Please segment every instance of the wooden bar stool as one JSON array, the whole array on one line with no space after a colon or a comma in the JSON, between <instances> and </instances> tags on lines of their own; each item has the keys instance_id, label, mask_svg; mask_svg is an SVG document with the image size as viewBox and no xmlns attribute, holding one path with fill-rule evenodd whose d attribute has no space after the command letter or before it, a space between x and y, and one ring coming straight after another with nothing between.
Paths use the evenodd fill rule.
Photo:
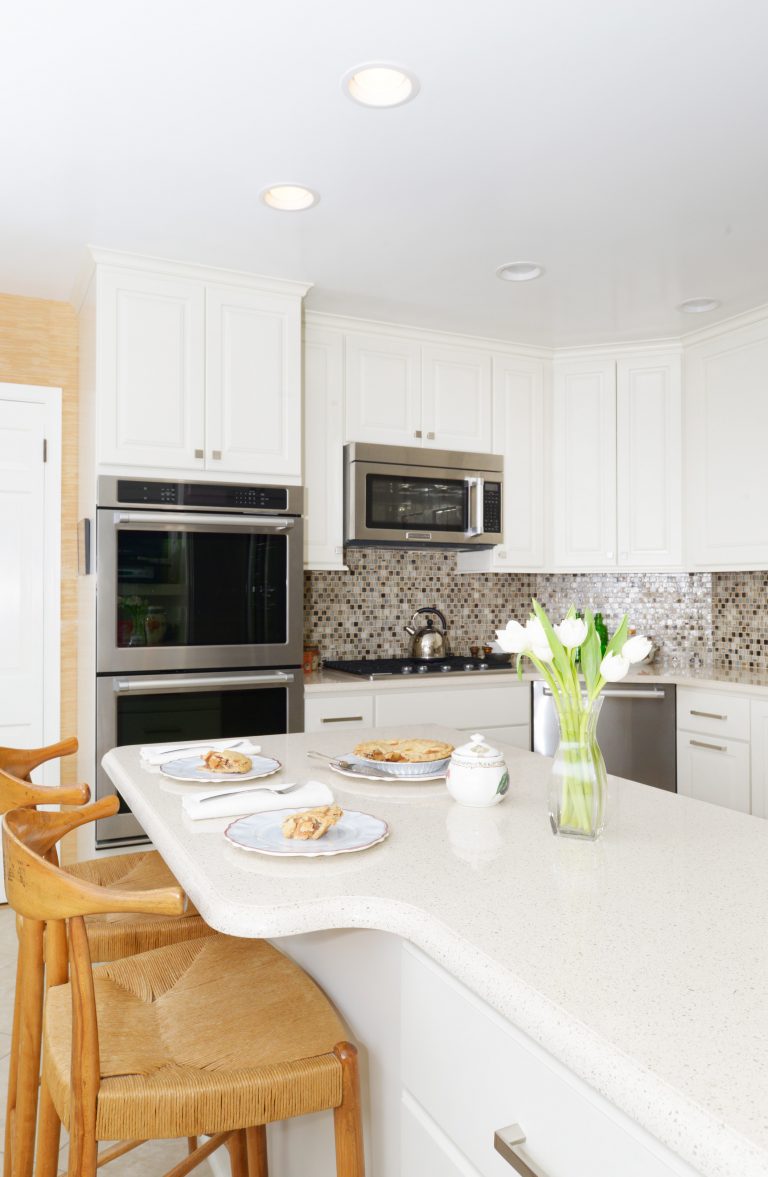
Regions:
<instances>
[{"instance_id":1,"label":"wooden bar stool","mask_svg":"<svg viewBox=\"0 0 768 1177\"><path fill-rule=\"evenodd\" d=\"M345 1028L327 998L303 970L264 941L236 939L218 934L165 947L108 964L92 966L84 919L90 915L129 911L170 915L184 912L184 896L179 886L131 893L72 877L49 860L51 848L66 832L118 808L114 797L75 812L60 813L19 809L5 815L3 828L6 886L10 903L27 923L67 930L53 939L58 954L68 941L71 982L48 988L45 1006L42 1090L70 1134L68 1177L94 1177L98 1165L151 1138L211 1136L165 1177L183 1177L221 1144L229 1143L233 1177L267 1177L265 1124L322 1110L334 1110L337 1177L365 1177L356 1048L345 1041ZM55 1177L58 1148L41 1117L36 1177ZM99 1139L125 1142L98 1156Z\"/></svg>"},{"instance_id":2,"label":"wooden bar stool","mask_svg":"<svg viewBox=\"0 0 768 1177\"><path fill-rule=\"evenodd\" d=\"M28 1177L32 1174L38 1095L44 976L44 958L48 958L48 984L59 984L67 980L66 953L55 953L44 940L42 924L33 925L25 932L23 920L17 920L19 952L9 1068L3 1165L3 1177ZM183 917L127 914L111 917L96 915L85 921L93 959L105 961L212 933L192 907ZM78 747L76 738L43 748L26 751L0 747L0 814L16 808L48 804L82 805L89 800L90 790L86 784L51 788L30 783L27 776L39 765L58 756L72 754ZM64 871L90 882L129 890L156 888L175 884L175 879L156 851L135 853L70 864ZM54 845L49 852L52 862L59 864ZM22 965L27 979L23 986L19 981ZM51 930L48 941L57 933Z\"/></svg>"}]
</instances>

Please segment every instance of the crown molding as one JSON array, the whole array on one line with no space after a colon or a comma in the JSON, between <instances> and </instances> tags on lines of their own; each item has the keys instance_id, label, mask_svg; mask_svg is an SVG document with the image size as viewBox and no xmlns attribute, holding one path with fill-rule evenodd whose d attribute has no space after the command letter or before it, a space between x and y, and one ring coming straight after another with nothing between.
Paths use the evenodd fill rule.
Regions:
<instances>
[{"instance_id":1,"label":"crown molding","mask_svg":"<svg viewBox=\"0 0 768 1177\"><path fill-rule=\"evenodd\" d=\"M768 304L762 304L757 307L684 334L682 340L685 348L720 337L725 334L729 334L737 330L755 325L768 319Z\"/></svg>"},{"instance_id":2,"label":"crown molding","mask_svg":"<svg viewBox=\"0 0 768 1177\"><path fill-rule=\"evenodd\" d=\"M552 359L555 352L551 348L529 345L492 337L478 336L416 327L412 325L338 315L326 312L304 309L304 321L306 326L336 330L341 333L346 331L363 332L374 335L390 336L394 334L402 338L439 346L449 346L473 348L481 347L489 350L537 359Z\"/></svg>"},{"instance_id":3,"label":"crown molding","mask_svg":"<svg viewBox=\"0 0 768 1177\"><path fill-rule=\"evenodd\" d=\"M234 270L176 261L171 259L136 254L87 246L88 255L73 288L71 300L77 309L81 306L94 270L98 266L108 266L142 272L162 273L166 275L219 284L254 289L270 293L304 297L314 284Z\"/></svg>"}]
</instances>

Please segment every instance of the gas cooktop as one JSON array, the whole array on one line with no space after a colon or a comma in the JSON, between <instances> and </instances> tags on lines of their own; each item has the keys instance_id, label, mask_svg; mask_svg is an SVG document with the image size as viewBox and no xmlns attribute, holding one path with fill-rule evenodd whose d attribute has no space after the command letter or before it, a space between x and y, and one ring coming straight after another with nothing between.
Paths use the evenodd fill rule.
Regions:
<instances>
[{"instance_id":1,"label":"gas cooktop","mask_svg":"<svg viewBox=\"0 0 768 1177\"><path fill-rule=\"evenodd\" d=\"M386 659L368 659L345 661L325 661L323 665L325 669L334 670L370 679L377 679L400 675L416 676L433 673L479 672L488 673L510 670L510 663L488 662L482 659L476 659L466 656L447 656L440 658L425 660L404 658Z\"/></svg>"}]
</instances>

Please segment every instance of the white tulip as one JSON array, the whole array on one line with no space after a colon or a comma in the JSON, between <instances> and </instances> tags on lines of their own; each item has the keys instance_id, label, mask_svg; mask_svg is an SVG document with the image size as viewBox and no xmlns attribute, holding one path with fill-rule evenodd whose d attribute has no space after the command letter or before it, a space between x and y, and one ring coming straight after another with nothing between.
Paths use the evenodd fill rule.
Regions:
<instances>
[{"instance_id":1,"label":"white tulip","mask_svg":"<svg viewBox=\"0 0 768 1177\"><path fill-rule=\"evenodd\" d=\"M652 647L652 641L646 637L640 636L634 636L626 641L623 646L620 655L630 663L637 663L642 661L649 654Z\"/></svg>"},{"instance_id":2,"label":"white tulip","mask_svg":"<svg viewBox=\"0 0 768 1177\"><path fill-rule=\"evenodd\" d=\"M510 620L505 629L497 631L498 644L505 653L518 654L526 653L531 645L530 638L525 627L516 621Z\"/></svg>"},{"instance_id":3,"label":"white tulip","mask_svg":"<svg viewBox=\"0 0 768 1177\"><path fill-rule=\"evenodd\" d=\"M525 631L528 637L529 649L535 657L544 662L552 662L553 654L545 630L539 618L532 617L527 621Z\"/></svg>"},{"instance_id":4,"label":"white tulip","mask_svg":"<svg viewBox=\"0 0 768 1177\"><path fill-rule=\"evenodd\" d=\"M618 682L626 676L630 667L630 663L628 659L620 655L609 653L603 659L600 665L600 672L603 678L608 682Z\"/></svg>"},{"instance_id":5,"label":"white tulip","mask_svg":"<svg viewBox=\"0 0 768 1177\"><path fill-rule=\"evenodd\" d=\"M565 648L569 650L579 646L585 641L587 634L587 626L584 620L577 618L566 618L558 625L554 626L554 631L557 636Z\"/></svg>"}]
</instances>

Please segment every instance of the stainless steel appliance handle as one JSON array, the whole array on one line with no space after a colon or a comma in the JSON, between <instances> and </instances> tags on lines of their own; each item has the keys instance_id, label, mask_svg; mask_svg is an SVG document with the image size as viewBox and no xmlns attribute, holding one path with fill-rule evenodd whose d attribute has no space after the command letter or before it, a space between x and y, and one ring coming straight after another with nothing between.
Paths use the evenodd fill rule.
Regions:
<instances>
[{"instance_id":1,"label":"stainless steel appliance handle","mask_svg":"<svg viewBox=\"0 0 768 1177\"><path fill-rule=\"evenodd\" d=\"M698 717L719 720L724 721L728 718L727 714L722 714L692 709L690 711L690 715Z\"/></svg>"},{"instance_id":2,"label":"stainless steel appliance handle","mask_svg":"<svg viewBox=\"0 0 768 1177\"><path fill-rule=\"evenodd\" d=\"M176 693L203 688L236 687L241 686L246 687L293 683L295 676L291 673L278 671L261 674L243 675L168 676L156 679L115 679L113 686L115 694L134 693L144 693L161 690L165 693Z\"/></svg>"},{"instance_id":3,"label":"stainless steel appliance handle","mask_svg":"<svg viewBox=\"0 0 768 1177\"><path fill-rule=\"evenodd\" d=\"M466 533L469 537L482 534L484 530L484 478L477 476L465 478L468 492L469 504L469 525Z\"/></svg>"},{"instance_id":4,"label":"stainless steel appliance handle","mask_svg":"<svg viewBox=\"0 0 768 1177\"><path fill-rule=\"evenodd\" d=\"M519 1147L525 1143L526 1137L524 1132L519 1124L513 1124L497 1130L494 1135L494 1148L521 1177L545 1177L543 1170L531 1167L530 1163L519 1153Z\"/></svg>"},{"instance_id":5,"label":"stainless steel appliance handle","mask_svg":"<svg viewBox=\"0 0 768 1177\"><path fill-rule=\"evenodd\" d=\"M720 745L692 739L689 742L691 746L703 748L709 750L713 750L721 752L727 752L727 745Z\"/></svg>"},{"instance_id":6,"label":"stainless steel appliance handle","mask_svg":"<svg viewBox=\"0 0 768 1177\"><path fill-rule=\"evenodd\" d=\"M187 525L214 526L218 529L232 528L256 530L262 528L274 530L288 530L294 526L295 520L291 518L268 516L252 516L194 514L155 512L115 512L114 523L116 527L128 525L148 525L161 524L167 526Z\"/></svg>"},{"instance_id":7,"label":"stainless steel appliance handle","mask_svg":"<svg viewBox=\"0 0 768 1177\"><path fill-rule=\"evenodd\" d=\"M666 696L665 690L637 690L618 691L607 690L601 691L601 697L606 698L628 699L641 700L663 700ZM550 697L554 694L549 687L545 686L543 692L545 696Z\"/></svg>"}]
</instances>

